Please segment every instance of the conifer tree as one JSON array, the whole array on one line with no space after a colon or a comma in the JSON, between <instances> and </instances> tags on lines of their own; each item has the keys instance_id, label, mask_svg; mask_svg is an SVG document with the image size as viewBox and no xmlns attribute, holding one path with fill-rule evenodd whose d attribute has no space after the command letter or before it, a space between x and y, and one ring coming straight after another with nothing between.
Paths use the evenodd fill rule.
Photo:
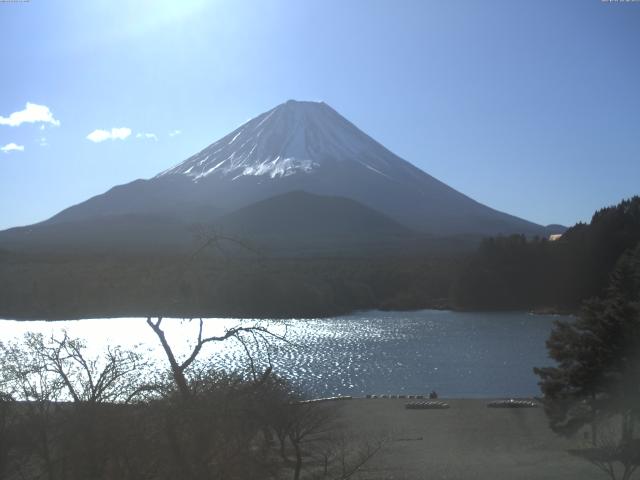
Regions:
<instances>
[{"instance_id":1,"label":"conifer tree","mask_svg":"<svg viewBox=\"0 0 640 480\"><path fill-rule=\"evenodd\" d=\"M544 405L552 430L564 435L572 435L584 426L591 425L593 448L581 451L580 455L600 466L605 465L604 471L615 472L609 467L617 461L624 466L623 478L628 478L640 462L640 440L635 438L640 432L634 432L634 426L640 422L640 243L635 249L624 254L618 262L610 278L610 284L603 299L596 299L586 302L580 316L575 321L557 321L547 343L550 357L557 361L557 366L533 369L541 379L539 384L544 395ZM609 438L606 443L599 438L599 426L609 424L619 421L619 436L613 444Z\"/></svg>"}]
</instances>

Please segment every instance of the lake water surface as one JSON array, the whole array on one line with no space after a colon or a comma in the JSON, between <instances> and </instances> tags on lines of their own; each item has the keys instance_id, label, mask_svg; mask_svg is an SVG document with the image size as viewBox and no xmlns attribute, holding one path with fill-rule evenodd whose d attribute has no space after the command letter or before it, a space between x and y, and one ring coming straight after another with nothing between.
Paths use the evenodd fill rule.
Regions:
<instances>
[{"instance_id":1,"label":"lake water surface","mask_svg":"<svg viewBox=\"0 0 640 480\"><path fill-rule=\"evenodd\" d=\"M421 394L435 389L442 397L509 397L538 395L537 379L532 371L532 367L552 365L544 346L554 320L568 317L536 315L524 313L480 313L426 310L411 312L390 312L370 311L332 318L260 323L287 339L267 349L249 342L249 348L263 359L270 355L276 371L292 379L313 396L381 394ZM3 342L9 341L28 331L58 334L65 328L71 336L84 338L91 352L97 354L109 345L133 346L138 343L160 362L165 361L157 339L143 318L118 318L56 322L0 320ZM214 358L218 365L227 369L244 368L247 364L244 347L237 341L229 340L220 344L209 344L202 354ZM197 321L165 319L162 324L170 342L180 354L185 355L197 332ZM254 324L251 320L223 319L205 319L204 335L220 335L225 329L241 324Z\"/></svg>"}]
</instances>

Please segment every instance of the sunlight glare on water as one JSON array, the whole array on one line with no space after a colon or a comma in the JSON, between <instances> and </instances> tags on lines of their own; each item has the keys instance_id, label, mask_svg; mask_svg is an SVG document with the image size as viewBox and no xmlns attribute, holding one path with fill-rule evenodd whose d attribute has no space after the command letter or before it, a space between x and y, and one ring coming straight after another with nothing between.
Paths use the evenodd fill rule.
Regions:
<instances>
[{"instance_id":1,"label":"sunlight glare on water","mask_svg":"<svg viewBox=\"0 0 640 480\"><path fill-rule=\"evenodd\" d=\"M554 320L565 317L532 315L525 313L475 313L425 310L413 312L386 312L372 311L325 319L306 319L279 321L260 321L216 318L204 320L203 336L221 336L229 328L259 324L279 336L284 336L286 341L274 341L268 349L250 339L246 344L255 357L262 359L262 367L270 357L276 372L287 377L311 395L420 394L435 389L444 397L477 397L530 396L539 394L532 367L551 365L544 346ZM165 359L157 338L143 318L117 318L51 322L36 321L24 322L2 320L3 342L21 336L27 331L58 335L66 328L70 336L83 338L94 356L109 346L119 345L128 348L138 345L164 366ZM217 367L231 370L247 368L247 359L244 347L237 341L231 340L208 344L201 355L213 358ZM199 321L195 320L163 319L162 327L177 355L184 359L197 335Z\"/></svg>"}]
</instances>

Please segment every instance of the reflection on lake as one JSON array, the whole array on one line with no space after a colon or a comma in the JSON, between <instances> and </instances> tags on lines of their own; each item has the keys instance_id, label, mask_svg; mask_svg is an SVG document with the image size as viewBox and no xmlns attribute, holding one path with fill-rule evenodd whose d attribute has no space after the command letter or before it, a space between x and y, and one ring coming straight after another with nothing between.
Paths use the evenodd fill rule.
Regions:
<instances>
[{"instance_id":1,"label":"reflection on lake","mask_svg":"<svg viewBox=\"0 0 640 480\"><path fill-rule=\"evenodd\" d=\"M555 319L567 317L533 315L525 313L479 313L424 310L413 312L390 312L370 311L326 319L290 320L283 322L261 322L264 326L281 335L285 335L288 343L278 343L270 351L275 370L296 382L313 396L337 395L362 395L368 393L424 393L434 389L443 397L479 397L530 396L540 394L531 367L552 364L546 353L545 343ZM164 358L157 339L143 318L119 318L56 322L19 322L0 319L3 342L18 337L30 330L48 335L66 329L70 336L85 339L91 352L96 354L108 345L132 346L139 343L162 363ZM246 367L245 351L238 341L229 340L219 344L208 344L202 354L215 357L218 365L229 369ZM162 324L172 345L183 355L188 351L187 344L197 336L197 322L166 318ZM221 335L225 330L240 323L238 319L206 319L204 335ZM243 324L255 323L246 319Z\"/></svg>"}]
</instances>

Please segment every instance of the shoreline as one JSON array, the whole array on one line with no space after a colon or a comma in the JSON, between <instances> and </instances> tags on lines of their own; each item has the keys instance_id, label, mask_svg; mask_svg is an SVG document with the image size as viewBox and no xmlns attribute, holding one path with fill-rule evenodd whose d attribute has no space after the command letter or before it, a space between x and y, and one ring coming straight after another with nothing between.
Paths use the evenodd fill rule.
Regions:
<instances>
[{"instance_id":1,"label":"shoreline","mask_svg":"<svg viewBox=\"0 0 640 480\"><path fill-rule=\"evenodd\" d=\"M53 322L95 320L103 320L133 318L144 319L148 317L155 318L160 317L168 319L219 319L250 320L263 321L267 320L282 321L305 320L321 320L363 314L370 312L389 313L400 313L405 312L410 313L426 311L461 313L504 314L527 314L539 316L569 316L577 314L569 310L542 309L500 310L483 310L461 309L445 307L440 308L434 307L427 308L407 309L359 309L333 314L310 316L268 316L264 315L244 316L238 316L219 314L211 314L179 315L175 313L144 315L138 313L117 315L93 315L77 316L73 315L67 316L42 317L7 315L0 314L0 321L33 322Z\"/></svg>"}]
</instances>

